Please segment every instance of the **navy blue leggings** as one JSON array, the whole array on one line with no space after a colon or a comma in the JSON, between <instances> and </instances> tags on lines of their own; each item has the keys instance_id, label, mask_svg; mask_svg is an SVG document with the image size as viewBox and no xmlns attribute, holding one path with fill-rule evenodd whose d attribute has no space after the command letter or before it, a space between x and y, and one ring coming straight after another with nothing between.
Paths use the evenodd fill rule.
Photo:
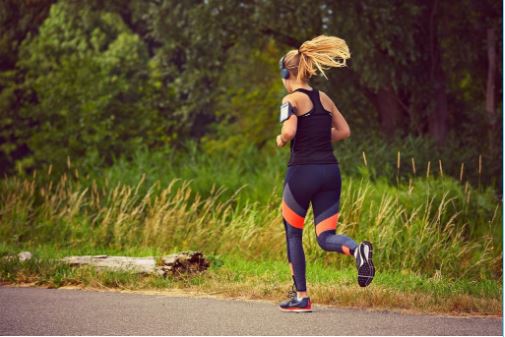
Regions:
<instances>
[{"instance_id":1,"label":"navy blue leggings","mask_svg":"<svg viewBox=\"0 0 505 337\"><path fill-rule=\"evenodd\" d=\"M306 291L306 270L305 257L302 242L302 237L305 218L310 202L314 213L315 227L318 243L325 251L335 251L347 255L353 255L358 243L348 237L336 234L336 226L339 214L339 204L341 188L341 178L338 164L310 164L308 165L297 165L289 166L285 178L282 205L282 214L286 233L288 261L292 264L296 289L300 291Z\"/></svg>"}]
</instances>

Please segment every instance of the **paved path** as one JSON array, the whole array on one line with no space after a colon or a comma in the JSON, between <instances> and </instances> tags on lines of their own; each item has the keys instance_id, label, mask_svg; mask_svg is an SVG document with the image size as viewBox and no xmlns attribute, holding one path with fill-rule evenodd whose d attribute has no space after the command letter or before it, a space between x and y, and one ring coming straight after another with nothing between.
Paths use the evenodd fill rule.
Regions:
<instances>
[{"instance_id":1,"label":"paved path","mask_svg":"<svg viewBox=\"0 0 505 337\"><path fill-rule=\"evenodd\" d=\"M10 288L0 287L0 335L217 335L420 335L502 335L502 318L455 317L424 315L416 315L349 309L340 309L314 305L314 311L310 313L286 313L279 311L274 303L204 298L133 294L126 293L34 288Z\"/></svg>"}]
</instances>

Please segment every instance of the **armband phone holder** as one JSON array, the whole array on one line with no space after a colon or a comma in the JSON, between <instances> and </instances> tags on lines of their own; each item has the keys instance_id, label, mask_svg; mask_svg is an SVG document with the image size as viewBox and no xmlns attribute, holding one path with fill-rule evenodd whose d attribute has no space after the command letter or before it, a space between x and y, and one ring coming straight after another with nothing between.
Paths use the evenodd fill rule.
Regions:
<instances>
[{"instance_id":1,"label":"armband phone holder","mask_svg":"<svg viewBox=\"0 0 505 337\"><path fill-rule=\"evenodd\" d=\"M280 108L280 118L279 120L281 123L288 119L290 116L294 114L293 109L293 108L289 102L285 102L287 103L282 104Z\"/></svg>"}]
</instances>

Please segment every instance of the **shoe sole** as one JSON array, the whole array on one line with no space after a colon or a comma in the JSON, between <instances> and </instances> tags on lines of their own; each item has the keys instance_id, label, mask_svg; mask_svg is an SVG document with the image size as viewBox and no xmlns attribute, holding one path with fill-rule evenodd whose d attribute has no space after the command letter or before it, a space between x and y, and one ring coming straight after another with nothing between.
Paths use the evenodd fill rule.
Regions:
<instances>
[{"instance_id":1,"label":"shoe sole","mask_svg":"<svg viewBox=\"0 0 505 337\"><path fill-rule=\"evenodd\" d=\"M359 248L359 252L361 259L364 259L365 263L358 268L358 283L361 287L365 287L369 285L372 281L375 274L375 270L372 259L373 253L373 247L371 243L367 241L363 241Z\"/></svg>"},{"instance_id":2,"label":"shoe sole","mask_svg":"<svg viewBox=\"0 0 505 337\"><path fill-rule=\"evenodd\" d=\"M284 309L280 308L281 311L286 312L312 312L312 309L311 308L307 309L302 308L292 309Z\"/></svg>"}]
</instances>

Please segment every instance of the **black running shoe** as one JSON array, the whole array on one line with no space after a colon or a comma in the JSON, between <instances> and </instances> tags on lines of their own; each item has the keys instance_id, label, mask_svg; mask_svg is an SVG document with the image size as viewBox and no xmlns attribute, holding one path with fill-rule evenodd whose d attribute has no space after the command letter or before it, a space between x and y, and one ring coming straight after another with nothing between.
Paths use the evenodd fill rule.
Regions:
<instances>
[{"instance_id":1,"label":"black running shoe","mask_svg":"<svg viewBox=\"0 0 505 337\"><path fill-rule=\"evenodd\" d=\"M375 269L373 264L372 259L373 248L371 243L367 241L362 241L355 250L354 255L356 259L356 265L358 273L358 283L361 287L365 287L369 285L372 281L375 274Z\"/></svg>"},{"instance_id":2,"label":"black running shoe","mask_svg":"<svg viewBox=\"0 0 505 337\"><path fill-rule=\"evenodd\" d=\"M290 312L311 312L312 310L311 304L310 297L306 297L300 300L298 300L296 296L295 297L288 300L280 304L280 309L281 311Z\"/></svg>"}]
</instances>

